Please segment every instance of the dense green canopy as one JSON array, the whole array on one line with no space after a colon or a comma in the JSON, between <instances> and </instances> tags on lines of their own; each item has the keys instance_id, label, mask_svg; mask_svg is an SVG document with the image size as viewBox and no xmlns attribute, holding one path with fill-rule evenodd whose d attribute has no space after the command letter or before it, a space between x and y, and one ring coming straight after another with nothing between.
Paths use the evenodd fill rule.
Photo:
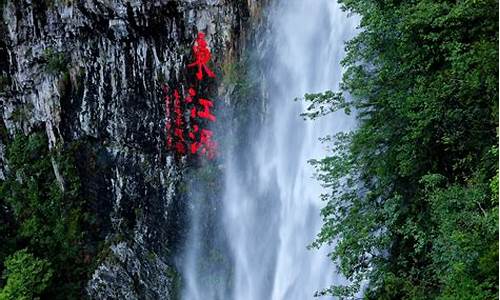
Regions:
<instances>
[{"instance_id":1,"label":"dense green canopy","mask_svg":"<svg viewBox=\"0 0 500 300\"><path fill-rule=\"evenodd\" d=\"M90 242L92 224L88 201L82 197L80 179L75 162L76 153L82 151L75 142L66 146L61 145L52 151L48 150L48 141L43 133L35 132L28 136L18 133L7 146L6 155L10 172L5 180L0 181L0 263L0 300L21 299L81 299L81 291L91 269L90 258L86 262L84 257L95 253L83 248L84 245L92 246Z\"/></svg>"},{"instance_id":2,"label":"dense green canopy","mask_svg":"<svg viewBox=\"0 0 500 300\"><path fill-rule=\"evenodd\" d=\"M347 44L347 54L343 63L347 68L341 88L344 95L330 92L305 95L311 105L304 115L313 119L341 108L356 112L359 127L353 132L339 134L325 140L336 145L331 155L313 163L318 169L318 177L330 192L323 196L326 204L322 212L324 225L313 246L335 243L331 258L339 263L341 272L352 281L353 285L332 287L318 294L354 295L360 288L362 280L368 279L364 297L371 299L498 299L498 8L498 1L490 0L445 1L441 0L400 1L380 0L340 0L346 9L361 16L361 33Z\"/></svg>"}]
</instances>

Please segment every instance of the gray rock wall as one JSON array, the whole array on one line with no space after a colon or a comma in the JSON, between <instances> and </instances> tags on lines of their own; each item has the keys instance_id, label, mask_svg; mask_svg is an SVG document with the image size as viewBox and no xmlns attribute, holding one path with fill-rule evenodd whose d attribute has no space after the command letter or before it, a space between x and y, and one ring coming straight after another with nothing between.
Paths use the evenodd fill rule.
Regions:
<instances>
[{"instance_id":1,"label":"gray rock wall","mask_svg":"<svg viewBox=\"0 0 500 300\"><path fill-rule=\"evenodd\" d=\"M0 179L8 170L3 157L7 140L17 132L28 134L34 130L45 130L49 140L49 147L76 140L84 141L91 152L98 158L94 161L82 162L86 191L96 202L95 209L102 221L102 235L106 242L106 255L100 260L86 288L87 294L94 299L173 299L178 276L172 266L171 257L182 232L182 195L179 191L186 160L177 160L165 149L164 118L164 105L161 89L163 83L183 87L186 65L191 59L191 46L198 30L204 31L214 54L214 65L222 66L236 60L246 46L252 22L260 15L261 5L258 1L228 0L175 1L159 0L8 0L3 3L3 22L0 26L0 74L2 78L0 92ZM218 94L231 106L225 85L219 85ZM57 165L53 166L57 175Z\"/></svg>"}]
</instances>

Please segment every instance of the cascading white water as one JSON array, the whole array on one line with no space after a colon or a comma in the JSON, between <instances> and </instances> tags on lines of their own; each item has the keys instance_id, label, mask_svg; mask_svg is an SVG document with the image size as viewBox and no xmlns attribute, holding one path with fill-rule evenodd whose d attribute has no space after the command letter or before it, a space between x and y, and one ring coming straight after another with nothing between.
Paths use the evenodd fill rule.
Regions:
<instances>
[{"instance_id":1,"label":"cascading white water","mask_svg":"<svg viewBox=\"0 0 500 300\"><path fill-rule=\"evenodd\" d=\"M184 268L187 285L183 295L183 299L288 300L312 299L315 292L342 280L335 272L334 264L327 257L327 248L318 251L306 249L321 227L320 209L322 205L319 199L323 189L313 177L313 169L308 163L308 159L324 157L326 151L318 138L353 127L353 120L340 112L316 121L303 121L299 114L305 110L305 104L293 100L307 93L337 89L342 73L339 63L344 54L344 42L353 36L357 20L346 16L335 0L281 0L268 11L270 23L272 58L259 68L264 69L268 81L269 108L265 124L260 130L259 138L252 143L254 148L249 150L249 160L245 165L239 162L240 153L228 153L225 169L225 191L220 223L225 236L226 254L231 257L232 269L225 283L212 287L197 282L194 258L202 252L193 245L191 249L191 256Z\"/></svg>"}]
</instances>

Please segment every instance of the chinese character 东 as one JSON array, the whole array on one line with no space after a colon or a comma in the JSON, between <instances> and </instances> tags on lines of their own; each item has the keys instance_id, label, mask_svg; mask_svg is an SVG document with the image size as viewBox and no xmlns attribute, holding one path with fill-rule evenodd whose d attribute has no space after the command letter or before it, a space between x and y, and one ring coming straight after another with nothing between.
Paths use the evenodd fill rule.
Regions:
<instances>
[{"instance_id":1,"label":"chinese character \u4e1c","mask_svg":"<svg viewBox=\"0 0 500 300\"><path fill-rule=\"evenodd\" d=\"M215 74L208 68L207 64L211 58L211 54L206 41L205 40L205 34L199 31L197 38L193 47L193 50L195 58L195 62L188 65L188 67L197 67L198 69L196 76L198 80L202 80L203 76L202 69L206 72L209 77L214 78Z\"/></svg>"}]
</instances>

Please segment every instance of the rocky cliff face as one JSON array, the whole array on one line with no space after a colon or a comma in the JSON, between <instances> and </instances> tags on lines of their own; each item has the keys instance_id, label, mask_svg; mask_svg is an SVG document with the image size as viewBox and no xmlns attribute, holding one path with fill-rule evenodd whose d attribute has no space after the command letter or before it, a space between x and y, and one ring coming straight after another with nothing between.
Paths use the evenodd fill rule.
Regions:
<instances>
[{"instance_id":1,"label":"rocky cliff face","mask_svg":"<svg viewBox=\"0 0 500 300\"><path fill-rule=\"evenodd\" d=\"M182 193L178 193L186 160L175 160L172 153L165 150L164 111L161 88L165 82L182 88L186 63L192 60L191 45L198 31L204 31L214 54L215 66L222 66L236 60L245 47L248 31L244 29L260 12L262 4L252 1L220 0L178 1L156 0L7 0L3 5L3 23L0 27L0 126L2 130L0 149L0 178L9 170L4 160L5 143L17 132L28 134L34 130L45 130L51 147L73 141L84 141L91 156L81 153L80 170L84 177L84 189L87 196L93 198L95 212L101 220L101 236L106 242L106 249L86 287L86 292L92 299L172 299L175 295L176 274L171 259L182 229ZM228 92L224 86L218 90L219 96ZM57 175L58 166L54 162L54 171Z\"/></svg>"}]
</instances>

